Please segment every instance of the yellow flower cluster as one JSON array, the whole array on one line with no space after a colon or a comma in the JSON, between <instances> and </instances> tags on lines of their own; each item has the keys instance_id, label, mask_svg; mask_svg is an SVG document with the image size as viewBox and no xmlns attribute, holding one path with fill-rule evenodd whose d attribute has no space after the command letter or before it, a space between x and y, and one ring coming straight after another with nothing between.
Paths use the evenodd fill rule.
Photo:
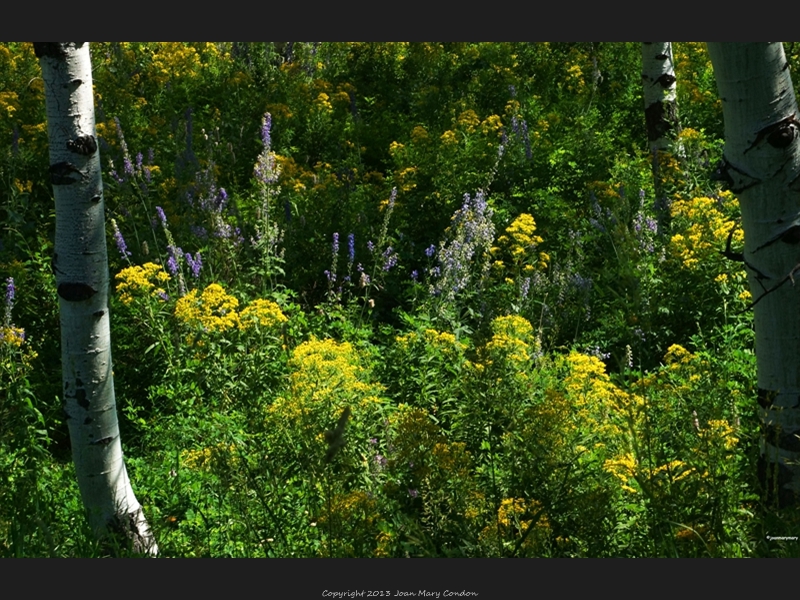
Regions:
<instances>
[{"instance_id":1,"label":"yellow flower cluster","mask_svg":"<svg viewBox=\"0 0 800 600\"><path fill-rule=\"evenodd\" d=\"M321 92L314 101L314 106L319 110L323 112L331 112L333 109L332 105L330 101L330 97L326 92Z\"/></svg>"},{"instance_id":2,"label":"yellow flower cluster","mask_svg":"<svg viewBox=\"0 0 800 600\"><path fill-rule=\"evenodd\" d=\"M20 193L31 193L33 188L33 183L31 180L21 181L18 179L14 179L14 185Z\"/></svg>"},{"instance_id":3,"label":"yellow flower cluster","mask_svg":"<svg viewBox=\"0 0 800 600\"><path fill-rule=\"evenodd\" d=\"M567 70L568 89L572 91L580 91L585 87L584 75L582 69L578 64L573 64Z\"/></svg>"},{"instance_id":4,"label":"yellow flower cluster","mask_svg":"<svg viewBox=\"0 0 800 600\"><path fill-rule=\"evenodd\" d=\"M496 317L492 324L493 337L485 346L486 353L492 358L489 362L497 361L501 357L513 364L516 363L518 369L530 361L531 355L531 345L536 343L533 333L533 328L529 321L517 315ZM524 371L518 371L519 375L524 375Z\"/></svg>"},{"instance_id":5,"label":"yellow flower cluster","mask_svg":"<svg viewBox=\"0 0 800 600\"><path fill-rule=\"evenodd\" d=\"M206 331L221 332L236 328L242 331L253 329L256 325L272 328L289 321L277 304L267 299L256 299L238 313L239 299L227 294L220 284L212 283L198 296L197 290L192 290L177 301L175 308L175 316L182 322L193 328L200 328Z\"/></svg>"},{"instance_id":6,"label":"yellow flower cluster","mask_svg":"<svg viewBox=\"0 0 800 600\"><path fill-rule=\"evenodd\" d=\"M571 351L566 361L570 371L564 382L567 395L573 406L577 408L577 416L580 421L591 426L596 433L607 437L612 440L626 439L623 432L632 427L636 428L641 420L644 401L642 397L635 394L630 394L616 386L610 379L606 372L604 363L596 357Z\"/></svg>"},{"instance_id":7,"label":"yellow flower cluster","mask_svg":"<svg viewBox=\"0 0 800 600\"><path fill-rule=\"evenodd\" d=\"M305 423L322 431L327 424L335 420L346 406L351 408L353 420L380 407L383 401L380 397L382 389L379 385L368 383L369 371L362 366L358 353L350 343L326 339L320 340L313 338L296 347L287 363L291 372L289 390L269 407L268 414L287 423L311 416L312 423Z\"/></svg>"},{"instance_id":8,"label":"yellow flower cluster","mask_svg":"<svg viewBox=\"0 0 800 600\"><path fill-rule=\"evenodd\" d=\"M224 331L239 325L239 316L237 312L239 301L234 297L227 294L219 284L213 283L208 286L199 297L196 289L189 292L177 301L175 308L175 316L181 321L193 327L200 327L208 331Z\"/></svg>"},{"instance_id":9,"label":"yellow flower cluster","mask_svg":"<svg viewBox=\"0 0 800 600\"><path fill-rule=\"evenodd\" d=\"M604 470L605 470L620 480L622 489L631 493L638 493L638 490L630 485L635 480L637 473L637 461L632 453L628 453L613 459L609 459L604 462Z\"/></svg>"},{"instance_id":10,"label":"yellow flower cluster","mask_svg":"<svg viewBox=\"0 0 800 600\"><path fill-rule=\"evenodd\" d=\"M256 299L241 311L239 315L239 326L241 330L246 330L251 328L256 324L262 327L266 327L270 328L278 326L288 321L288 319L283 313L280 308L275 302L264 299Z\"/></svg>"},{"instance_id":11,"label":"yellow flower cluster","mask_svg":"<svg viewBox=\"0 0 800 600\"><path fill-rule=\"evenodd\" d=\"M16 92L8 91L0 92L0 115L5 113L10 119L14 114L19 108L19 99Z\"/></svg>"},{"instance_id":12,"label":"yellow flower cluster","mask_svg":"<svg viewBox=\"0 0 800 600\"><path fill-rule=\"evenodd\" d=\"M415 126L411 133L412 142L417 143L421 143L426 141L430 139L429 135L426 129L422 126Z\"/></svg>"},{"instance_id":13,"label":"yellow flower cluster","mask_svg":"<svg viewBox=\"0 0 800 600\"><path fill-rule=\"evenodd\" d=\"M503 270L506 264L500 257L508 257L515 270L523 274L533 273L537 268L543 270L547 268L550 258L545 252L536 253L536 247L543 242L542 238L535 234L537 227L534 219L530 214L524 213L518 216L506 229L505 233L497 238L498 246L492 248L492 252L498 257L494 264L495 268Z\"/></svg>"},{"instance_id":14,"label":"yellow flower cluster","mask_svg":"<svg viewBox=\"0 0 800 600\"><path fill-rule=\"evenodd\" d=\"M677 365L681 364L686 365L690 364L695 357L692 353L691 353L682 346L677 344L673 344L668 349L664 357L664 363L667 365Z\"/></svg>"},{"instance_id":15,"label":"yellow flower cluster","mask_svg":"<svg viewBox=\"0 0 800 600\"><path fill-rule=\"evenodd\" d=\"M324 532L333 532L333 538L320 545L318 552L321 557L348 556L360 556L388 552L389 539L384 538L384 546L379 545L381 533L378 528L380 518L378 502L375 497L362 490L353 490L348 492L334 494L326 504L318 519L318 524Z\"/></svg>"},{"instance_id":16,"label":"yellow flower cluster","mask_svg":"<svg viewBox=\"0 0 800 600\"><path fill-rule=\"evenodd\" d=\"M0 328L0 344L17 347L21 347L25 340L25 336L24 329L11 326L8 326Z\"/></svg>"},{"instance_id":17,"label":"yellow flower cluster","mask_svg":"<svg viewBox=\"0 0 800 600\"><path fill-rule=\"evenodd\" d=\"M450 130L446 130L441 136L440 138L443 145L448 146L454 145L458 144L458 139L454 131Z\"/></svg>"},{"instance_id":18,"label":"yellow flower cluster","mask_svg":"<svg viewBox=\"0 0 800 600\"><path fill-rule=\"evenodd\" d=\"M489 548L496 547L498 538L513 548L520 536L527 535L521 547L529 553L539 550L549 535L551 526L546 515L542 510L542 504L536 500L526 500L522 498L504 498L497 511L497 522L487 526L481 532L479 536L479 542ZM534 527L533 532L527 532L530 527ZM535 516L537 521L532 522Z\"/></svg>"},{"instance_id":19,"label":"yellow flower cluster","mask_svg":"<svg viewBox=\"0 0 800 600\"><path fill-rule=\"evenodd\" d=\"M445 355L454 357L463 353L466 348L464 344L456 340L453 334L446 332L440 332L432 328L428 328L421 334L418 332L411 332L401 336L397 336L396 341L401 348L407 351L413 346L421 342L426 346L432 348Z\"/></svg>"},{"instance_id":20,"label":"yellow flower cluster","mask_svg":"<svg viewBox=\"0 0 800 600\"><path fill-rule=\"evenodd\" d=\"M184 465L191 469L200 470L210 470L214 463L225 462L229 459L233 462L237 462L238 458L235 453L235 445L216 444L216 446L199 449L182 451L181 455Z\"/></svg>"},{"instance_id":21,"label":"yellow flower cluster","mask_svg":"<svg viewBox=\"0 0 800 600\"><path fill-rule=\"evenodd\" d=\"M648 489L655 483L663 481L665 477L667 482L673 484L683 480L697 472L695 468L691 467L681 460L673 460L649 471L642 466L633 454L629 452L612 459L607 459L603 466L604 470L620 480L622 489L635 495L640 489L631 484L645 485Z\"/></svg>"},{"instance_id":22,"label":"yellow flower cluster","mask_svg":"<svg viewBox=\"0 0 800 600\"><path fill-rule=\"evenodd\" d=\"M718 443L726 450L731 450L735 447L739 440L735 435L733 427L725 420L709 420L707 428L700 429L700 434L701 438L711 441L713 443Z\"/></svg>"},{"instance_id":23,"label":"yellow flower cluster","mask_svg":"<svg viewBox=\"0 0 800 600\"><path fill-rule=\"evenodd\" d=\"M736 199L728 192L721 192L721 202L713 198L705 197L694 198L688 201L678 200L672 205L672 215L675 229L682 232L672 236L670 242L672 254L677 257L687 269L696 269L702 264L707 262L725 248L729 234L733 231L732 245L740 246L744 240L743 230L739 227L735 227L735 222L725 215L736 210Z\"/></svg>"},{"instance_id":24,"label":"yellow flower cluster","mask_svg":"<svg viewBox=\"0 0 800 600\"><path fill-rule=\"evenodd\" d=\"M149 262L141 266L134 266L123 269L116 276L118 282L116 290L120 295L120 300L125 304L131 304L136 296L147 295L154 297L165 296L165 291L163 287L171 278L162 266Z\"/></svg>"},{"instance_id":25,"label":"yellow flower cluster","mask_svg":"<svg viewBox=\"0 0 800 600\"><path fill-rule=\"evenodd\" d=\"M197 77L207 65L207 59L219 53L214 43L203 43L199 45L192 45L181 42L160 42L156 46L152 55L152 66L147 75L159 84L163 84L176 79Z\"/></svg>"},{"instance_id":26,"label":"yellow flower cluster","mask_svg":"<svg viewBox=\"0 0 800 600\"><path fill-rule=\"evenodd\" d=\"M475 130L480 124L480 120L474 110L470 109L463 112L458 116L457 123L462 127L469 133Z\"/></svg>"}]
</instances>

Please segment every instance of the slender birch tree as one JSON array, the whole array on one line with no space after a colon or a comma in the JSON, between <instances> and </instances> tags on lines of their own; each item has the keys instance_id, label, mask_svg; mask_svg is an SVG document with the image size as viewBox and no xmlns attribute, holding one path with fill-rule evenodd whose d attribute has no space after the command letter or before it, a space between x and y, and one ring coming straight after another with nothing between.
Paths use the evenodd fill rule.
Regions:
<instances>
[{"instance_id":1,"label":"slender birch tree","mask_svg":"<svg viewBox=\"0 0 800 600\"><path fill-rule=\"evenodd\" d=\"M676 134L680 129L677 111L677 95L671 42L642 42L642 79L647 135L651 154L656 200L655 206L660 232L664 231L669 221L669 206L661 184L660 169L660 156L666 151L670 151Z\"/></svg>"},{"instance_id":2,"label":"slender birch tree","mask_svg":"<svg viewBox=\"0 0 800 600\"><path fill-rule=\"evenodd\" d=\"M758 380L758 399L762 430L760 445L759 473L769 498L783 505L795 503L800 493L800 285L796 285L795 277L800 277L800 150L798 108L782 43L709 43L708 47L723 108L725 127L725 150L720 172L739 199L745 236L743 253L736 253L728 246L725 255L743 262L747 271L754 313Z\"/></svg>"},{"instance_id":3,"label":"slender birch tree","mask_svg":"<svg viewBox=\"0 0 800 600\"><path fill-rule=\"evenodd\" d=\"M96 140L91 63L88 42L46 42L33 44L40 62L45 89L50 163L49 173L54 192L56 215L55 249L52 261L59 299L62 353L63 400L79 487L89 522L99 539L130 542L134 551L156 555L157 547L140 505L133 492L123 460L113 385L108 302L109 281L100 159Z\"/></svg>"}]
</instances>

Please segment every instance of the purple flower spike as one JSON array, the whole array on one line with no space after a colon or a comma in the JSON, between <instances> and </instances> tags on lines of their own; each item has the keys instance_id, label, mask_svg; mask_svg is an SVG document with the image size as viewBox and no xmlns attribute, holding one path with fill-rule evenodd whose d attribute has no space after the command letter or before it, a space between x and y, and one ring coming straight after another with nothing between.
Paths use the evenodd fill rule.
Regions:
<instances>
[{"instance_id":1,"label":"purple flower spike","mask_svg":"<svg viewBox=\"0 0 800 600\"><path fill-rule=\"evenodd\" d=\"M333 233L333 238L332 251L334 256L338 255L339 247L339 234L340 233L337 232Z\"/></svg>"},{"instance_id":2,"label":"purple flower spike","mask_svg":"<svg viewBox=\"0 0 800 600\"><path fill-rule=\"evenodd\" d=\"M112 219L111 221L114 232L114 238L118 249L123 259L126 259L133 254L129 251L128 251L126 243L119 229L115 219Z\"/></svg>"},{"instance_id":3,"label":"purple flower spike","mask_svg":"<svg viewBox=\"0 0 800 600\"><path fill-rule=\"evenodd\" d=\"M195 279L199 278L200 273L202 268L202 261L201 256L199 250L194 257L189 253L185 253L185 259L191 270L192 274Z\"/></svg>"},{"instance_id":4,"label":"purple flower spike","mask_svg":"<svg viewBox=\"0 0 800 600\"><path fill-rule=\"evenodd\" d=\"M14 279L10 276L6 281L6 290L5 301L7 306L12 306L15 296L15 288Z\"/></svg>"},{"instance_id":5,"label":"purple flower spike","mask_svg":"<svg viewBox=\"0 0 800 600\"><path fill-rule=\"evenodd\" d=\"M8 327L11 325L11 314L14 302L15 294L15 289L14 280L11 276L6 279L5 308L5 326Z\"/></svg>"},{"instance_id":6,"label":"purple flower spike","mask_svg":"<svg viewBox=\"0 0 800 600\"><path fill-rule=\"evenodd\" d=\"M175 256L170 255L167 261L167 269L172 276L176 276L178 272L178 265Z\"/></svg>"},{"instance_id":7,"label":"purple flower spike","mask_svg":"<svg viewBox=\"0 0 800 600\"><path fill-rule=\"evenodd\" d=\"M271 115L268 111L264 116L262 123L262 128L261 132L262 140L264 147L268 149L271 148L271 129L272 119Z\"/></svg>"},{"instance_id":8,"label":"purple flower spike","mask_svg":"<svg viewBox=\"0 0 800 600\"><path fill-rule=\"evenodd\" d=\"M354 261L355 255L355 246L354 233L350 233L348 236L348 256L349 262L351 265Z\"/></svg>"},{"instance_id":9,"label":"purple flower spike","mask_svg":"<svg viewBox=\"0 0 800 600\"><path fill-rule=\"evenodd\" d=\"M163 210L160 206L156 206L156 211L160 220L162 224L162 225L166 227L167 223L167 219L165 214Z\"/></svg>"}]
</instances>

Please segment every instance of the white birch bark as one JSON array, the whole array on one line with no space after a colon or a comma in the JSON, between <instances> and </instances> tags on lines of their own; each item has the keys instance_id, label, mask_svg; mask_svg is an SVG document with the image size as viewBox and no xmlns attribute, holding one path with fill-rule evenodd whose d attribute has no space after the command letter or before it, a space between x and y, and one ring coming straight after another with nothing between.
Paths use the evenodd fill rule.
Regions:
<instances>
[{"instance_id":1,"label":"white birch bark","mask_svg":"<svg viewBox=\"0 0 800 600\"><path fill-rule=\"evenodd\" d=\"M676 83L671 42L642 42L642 76L647 132L651 153L668 150L679 125L677 114L677 98Z\"/></svg>"},{"instance_id":2,"label":"white birch bark","mask_svg":"<svg viewBox=\"0 0 800 600\"><path fill-rule=\"evenodd\" d=\"M45 89L50 159L50 176L54 191L56 214L55 250L53 263L59 299L61 331L64 411L69 425L72 450L80 491L90 525L101 540L128 538L136 551L156 555L157 547L140 505L133 492L123 460L113 384L108 303L109 282L100 158L96 140L91 63L88 43L72 42L35 43L35 51L40 60Z\"/></svg>"},{"instance_id":3,"label":"white birch bark","mask_svg":"<svg viewBox=\"0 0 800 600\"><path fill-rule=\"evenodd\" d=\"M660 233L665 233L669 226L670 218L670 204L663 189L660 173L661 153L674 150L672 146L676 133L681 131L677 113L677 93L671 42L642 42L642 79L646 127L652 162L655 196L655 209Z\"/></svg>"},{"instance_id":4,"label":"white birch bark","mask_svg":"<svg viewBox=\"0 0 800 600\"><path fill-rule=\"evenodd\" d=\"M743 257L753 298L760 413L762 424L760 474L769 497L783 505L796 502L800 493L800 339L800 286L794 283L800 269L800 143L797 104L782 43L708 43L723 109L725 125L725 152L721 172L740 201L745 241Z\"/></svg>"}]
</instances>

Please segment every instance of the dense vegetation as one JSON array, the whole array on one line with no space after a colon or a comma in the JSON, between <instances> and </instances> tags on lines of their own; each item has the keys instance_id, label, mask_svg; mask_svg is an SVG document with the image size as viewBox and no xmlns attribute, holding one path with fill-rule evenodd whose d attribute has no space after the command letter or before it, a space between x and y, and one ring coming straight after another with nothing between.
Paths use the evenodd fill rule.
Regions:
<instances>
[{"instance_id":1,"label":"dense vegetation","mask_svg":"<svg viewBox=\"0 0 800 600\"><path fill-rule=\"evenodd\" d=\"M164 556L797 556L798 543L767 540L767 536L798 535L798 515L764 504L756 475L758 429L751 313L744 272L719 251L743 243L736 198L709 177L722 151L722 115L704 45L675 44L681 126L673 154L660 155L658 199L645 130L637 43L294 43L93 43L97 127L103 164L113 296L111 307L115 384L128 469ZM30 44L0 43L0 266L6 310L0 336L0 556L93 556L101 554L85 524L61 411L59 309L51 267L54 227L42 79ZM671 208L669 223L657 224L658 202Z\"/></svg>"}]
</instances>

